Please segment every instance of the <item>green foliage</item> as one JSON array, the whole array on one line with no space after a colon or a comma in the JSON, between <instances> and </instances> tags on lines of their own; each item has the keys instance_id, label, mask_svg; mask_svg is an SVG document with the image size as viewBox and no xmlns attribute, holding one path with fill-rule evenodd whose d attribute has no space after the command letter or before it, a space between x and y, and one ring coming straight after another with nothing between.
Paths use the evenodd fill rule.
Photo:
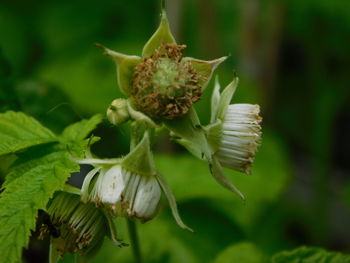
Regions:
<instances>
[{"instance_id":1,"label":"green foliage","mask_svg":"<svg viewBox=\"0 0 350 263\"><path fill-rule=\"evenodd\" d=\"M36 145L51 142L57 140L56 136L49 130L41 125L41 124L34 119L20 112L16 112L8 111L8 112L0 114L0 156L8 153L12 153L25 148Z\"/></svg>"},{"instance_id":2,"label":"green foliage","mask_svg":"<svg viewBox=\"0 0 350 263\"><path fill-rule=\"evenodd\" d=\"M62 190L67 180L72 172L79 171L79 165L72 161L70 149L82 147L84 138L91 132L102 119L99 115L93 117L89 120L84 120L68 127L63 133L61 142L47 143L57 141L58 137L49 130L42 126L35 120L22 113L7 112L0 115L0 123L3 124L0 131L1 141L1 154L7 153L11 153L17 150L22 150L16 154L16 159L9 169L6 179L3 185L3 191L0 196L0 262L9 263L20 262L22 248L27 246L31 230L34 230L37 213L38 209L45 209L48 201L57 190Z\"/></svg>"},{"instance_id":3,"label":"green foliage","mask_svg":"<svg viewBox=\"0 0 350 263\"><path fill-rule=\"evenodd\" d=\"M347 255L336 252L330 252L325 250L325 249L313 247L301 247L290 251L284 251L277 254L272 258L271 263L329 263L350 263L350 255Z\"/></svg>"},{"instance_id":4,"label":"green foliage","mask_svg":"<svg viewBox=\"0 0 350 263\"><path fill-rule=\"evenodd\" d=\"M62 189L71 172L79 170L79 166L75 164L70 160L67 152L63 151L56 151L42 158L34 167L29 163L18 169L14 167L20 174L5 186L5 190L2 192L0 200L0 224L2 227L0 231L1 262L19 262L22 247L26 246L28 242L30 234L30 230L33 230L35 226L35 221L38 209L45 209L46 204L56 190Z\"/></svg>"},{"instance_id":5,"label":"green foliage","mask_svg":"<svg viewBox=\"0 0 350 263\"><path fill-rule=\"evenodd\" d=\"M241 242L243 243L238 243L230 246L222 251L213 262L214 263L230 263L234 262L255 263L262 263L267 262L266 258L260 250L253 244L246 242Z\"/></svg>"},{"instance_id":6,"label":"green foliage","mask_svg":"<svg viewBox=\"0 0 350 263\"><path fill-rule=\"evenodd\" d=\"M96 128L98 124L102 122L103 118L102 114L98 114L87 120L83 120L79 122L73 124L69 126L63 131L62 136L65 139L71 142L79 141L83 140L86 136L88 136L90 132Z\"/></svg>"},{"instance_id":7,"label":"green foliage","mask_svg":"<svg viewBox=\"0 0 350 263\"><path fill-rule=\"evenodd\" d=\"M84 140L84 138L88 136L90 132L96 128L98 124L102 122L104 116L98 114L87 120L83 120L79 122L73 124L69 126L62 132L61 139L67 146L70 153L75 157L83 157L85 150L87 150L88 146L94 143L100 139L97 137L93 136L88 139Z\"/></svg>"}]
</instances>

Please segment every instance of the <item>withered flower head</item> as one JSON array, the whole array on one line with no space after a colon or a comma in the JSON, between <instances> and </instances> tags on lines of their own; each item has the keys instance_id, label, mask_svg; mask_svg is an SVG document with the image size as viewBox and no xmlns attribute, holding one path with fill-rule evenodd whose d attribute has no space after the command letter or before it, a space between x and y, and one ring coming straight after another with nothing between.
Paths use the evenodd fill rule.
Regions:
<instances>
[{"instance_id":1,"label":"withered flower head","mask_svg":"<svg viewBox=\"0 0 350 263\"><path fill-rule=\"evenodd\" d=\"M187 47L184 45L166 44L161 46L149 57L145 57L140 64L135 67L132 83L131 94L136 107L151 117L158 118L172 119L186 114L192 105L200 99L203 85L207 79L206 77L199 75L193 67L191 62L183 59L183 50Z\"/></svg>"},{"instance_id":2,"label":"withered flower head","mask_svg":"<svg viewBox=\"0 0 350 263\"><path fill-rule=\"evenodd\" d=\"M117 75L119 87L123 93L129 97L130 105L136 110L154 119L174 119L186 115L193 104L198 101L216 67L227 58L225 57L210 61L205 61L183 56L183 52L186 46L176 44L175 40L171 33L165 11L163 10L159 27L143 48L142 57L125 55L108 49L100 45L108 55L114 59L117 65Z\"/></svg>"}]
</instances>

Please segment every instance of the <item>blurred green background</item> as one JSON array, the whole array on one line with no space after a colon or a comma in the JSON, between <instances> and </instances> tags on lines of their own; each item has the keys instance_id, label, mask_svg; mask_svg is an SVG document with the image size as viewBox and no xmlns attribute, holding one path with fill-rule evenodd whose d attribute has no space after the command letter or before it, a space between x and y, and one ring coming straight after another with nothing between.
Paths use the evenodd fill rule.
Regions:
<instances>
[{"instance_id":1,"label":"blurred green background","mask_svg":"<svg viewBox=\"0 0 350 263\"><path fill-rule=\"evenodd\" d=\"M242 80L234 98L233 103L257 103L261 105L263 120L263 140L255 162L252 176L228 171L229 176L248 198L243 204L238 198L216 184L209 173L206 164L191 157L178 146L168 142L166 135L160 135L156 145L156 163L172 188L185 222L194 229L195 233L186 232L178 227L172 217L166 199L162 202L159 215L152 221L138 226L144 262L258 262L281 250L294 248L302 245L319 246L332 250L350 253L350 163L349 159L350 139L350 2L344 0L167 0L167 9L171 27L179 43L188 45L185 55L203 59L211 59L230 54L230 58L217 69L223 86L229 83L234 69ZM103 113L114 98L122 96L117 86L114 63L92 44L99 43L123 53L140 55L143 46L159 23L160 1L134 1L1 0L0 5L0 111L12 110L24 111L58 133L68 124L96 113ZM94 132L103 139L92 149L102 157L109 157L127 153L129 145L127 124L117 129L106 122ZM134 262L131 248L117 248L107 239L104 246L93 262ZM29 249L24 252L25 262L47 262L47 241L39 241L33 236ZM209 103L212 87L212 82L196 107L203 122L207 124L209 117ZM124 220L118 221L120 236L124 241L129 242ZM71 257L67 257L64 262L71 262Z\"/></svg>"}]
</instances>

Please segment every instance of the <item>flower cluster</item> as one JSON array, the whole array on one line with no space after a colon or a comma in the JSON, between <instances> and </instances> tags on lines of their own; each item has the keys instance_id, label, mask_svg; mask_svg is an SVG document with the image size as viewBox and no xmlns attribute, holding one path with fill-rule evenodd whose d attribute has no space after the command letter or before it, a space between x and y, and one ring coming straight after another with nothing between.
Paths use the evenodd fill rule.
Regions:
<instances>
[{"instance_id":1,"label":"flower cluster","mask_svg":"<svg viewBox=\"0 0 350 263\"><path fill-rule=\"evenodd\" d=\"M118 86L127 98L116 98L107 109L107 118L114 126L129 121L131 125L131 152L122 158L110 159L100 159L87 152L85 159L76 160L81 164L89 164L95 167L86 176L79 194L82 202L74 203L76 210L63 211L56 203L56 197L49 210L55 223L60 222L60 230L66 231L62 238L72 240L66 247L55 246L66 252L74 251L78 248L86 248L93 241L98 243L104 231L101 223L115 217L125 217L143 222L150 220L156 215L162 192L166 196L175 219L179 226L191 230L182 221L178 213L175 199L165 181L155 167L151 149L150 136L156 128L165 127L173 138L195 156L208 162L209 169L213 176L222 186L244 198L244 196L226 176L223 167L229 168L245 173L249 173L261 136L259 106L248 104L229 104L238 84L238 77L234 77L232 82L222 91L217 78L213 92L211 104L211 119L208 125L202 125L193 106L200 98L217 66L224 61L227 57L206 61L182 56L186 45L177 45L171 33L165 12L163 10L159 27L144 47L141 57L121 54L98 44L116 63ZM100 214L98 209L102 209L104 213Z\"/></svg>"}]
</instances>

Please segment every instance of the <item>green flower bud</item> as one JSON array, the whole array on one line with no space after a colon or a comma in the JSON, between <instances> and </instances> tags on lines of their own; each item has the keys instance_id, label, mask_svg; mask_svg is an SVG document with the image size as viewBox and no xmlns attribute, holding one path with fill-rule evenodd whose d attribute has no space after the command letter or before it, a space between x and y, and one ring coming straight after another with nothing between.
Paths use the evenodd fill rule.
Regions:
<instances>
[{"instance_id":1,"label":"green flower bud","mask_svg":"<svg viewBox=\"0 0 350 263\"><path fill-rule=\"evenodd\" d=\"M202 85L208 79L198 74L189 60L183 60L182 55L185 45L167 44L161 46L149 57L143 58L142 62L135 67L132 81L131 94L135 105L138 110L142 111L151 117L163 119L173 119L187 114L192 104L199 100L202 92Z\"/></svg>"},{"instance_id":2,"label":"green flower bud","mask_svg":"<svg viewBox=\"0 0 350 263\"><path fill-rule=\"evenodd\" d=\"M114 125L118 125L123 123L127 121L130 117L127 104L127 101L124 99L118 98L120 99L115 99L111 104L107 110L107 117L110 123L111 123Z\"/></svg>"}]
</instances>

